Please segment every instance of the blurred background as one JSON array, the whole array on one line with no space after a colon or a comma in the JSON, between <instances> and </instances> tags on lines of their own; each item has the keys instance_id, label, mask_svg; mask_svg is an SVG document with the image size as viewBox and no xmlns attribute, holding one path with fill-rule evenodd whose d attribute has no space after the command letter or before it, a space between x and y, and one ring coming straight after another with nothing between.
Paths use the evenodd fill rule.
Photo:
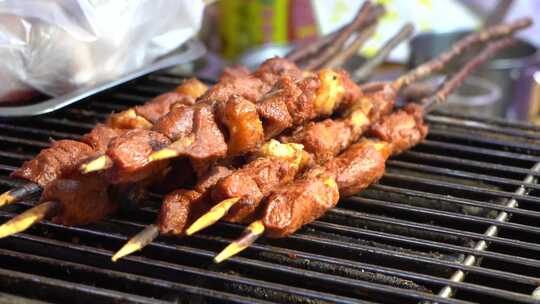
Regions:
<instances>
[{"instance_id":1,"label":"blurred background","mask_svg":"<svg viewBox=\"0 0 540 304\"><path fill-rule=\"evenodd\" d=\"M201 70L202 75L210 76L218 74L223 65L234 63L254 67L268 57L287 54L292 45L300 46L312 43L320 36L331 33L352 20L355 14L364 1L330 0L221 0L212 2L205 10L202 29L200 35L210 52L205 58L206 67ZM374 55L384 42L391 38L403 25L409 22L415 25L415 34L413 38L395 48L385 62L367 80L391 79L405 70L417 66L451 47L453 43L464 35L485 25L513 19L523 16L540 16L540 1L527 0L375 0L387 9L374 34L345 65L350 72ZM540 21L536 23L533 27L520 35L521 43L498 56L467 81L466 85L454 95L445 110L530 121L540 124L540 72L540 61L537 50L540 43ZM428 84L437 83L441 78L429 79Z\"/></svg>"},{"instance_id":2,"label":"blurred background","mask_svg":"<svg viewBox=\"0 0 540 304\"><path fill-rule=\"evenodd\" d=\"M197 61L177 67L176 71L210 79L216 78L226 65L240 64L252 68L271 56L283 56L294 47L310 45L320 37L334 32L352 20L364 1L342 0L142 0L135 3L128 1L49 0L33 1L5 0L0 2L0 77L3 85L0 89L0 105L11 105L29 101L43 100L46 96L61 96L79 88L87 87L100 81L110 81L137 68L143 67L176 49L188 39L195 37L203 42L208 51ZM451 47L463 35L487 25L524 16L540 16L540 1L534 0L376 0L387 9L371 37L343 66L352 74L367 60L371 59L385 42L392 37L407 23L413 23L415 30L414 36L396 47L378 68L362 81L392 79L404 71L419 65ZM537 48L540 44L540 21L520 35L521 42L482 67L450 100L444 110L540 123L540 61ZM425 87L429 88L442 81L442 76L426 80ZM460 62L448 67L447 73L459 66Z\"/></svg>"}]
</instances>

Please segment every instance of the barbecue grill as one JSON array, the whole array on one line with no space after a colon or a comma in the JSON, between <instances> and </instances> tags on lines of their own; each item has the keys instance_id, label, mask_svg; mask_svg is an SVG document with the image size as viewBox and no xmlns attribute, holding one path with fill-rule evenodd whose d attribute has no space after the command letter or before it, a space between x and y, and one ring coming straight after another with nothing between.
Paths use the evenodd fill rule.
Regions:
<instances>
[{"instance_id":1,"label":"barbecue grill","mask_svg":"<svg viewBox=\"0 0 540 304\"><path fill-rule=\"evenodd\" d=\"M84 227L69 227L43 222L24 232L0 241L0 299L25 303L59 302L66 303L334 303L536 303L540 301L540 185L535 182L540 173L540 126L436 112L428 117L431 129L426 141L400 156L389 161L386 174L380 182L357 196L345 200L323 217L288 238L272 240L262 238L240 255L218 265L212 263L212 257L242 231L243 227L235 224L220 223L192 237L186 238L161 237L142 252L112 264L110 257L130 237L155 220L159 197L154 197L153 205ZM182 77L169 71L146 76L49 115L23 120L0 120L0 193L22 183L7 178L9 173L48 145L50 139L76 139L109 114L143 102L156 95L171 89L181 81ZM4 221L30 207L34 201L24 201L0 210L0 220Z\"/></svg>"}]
</instances>

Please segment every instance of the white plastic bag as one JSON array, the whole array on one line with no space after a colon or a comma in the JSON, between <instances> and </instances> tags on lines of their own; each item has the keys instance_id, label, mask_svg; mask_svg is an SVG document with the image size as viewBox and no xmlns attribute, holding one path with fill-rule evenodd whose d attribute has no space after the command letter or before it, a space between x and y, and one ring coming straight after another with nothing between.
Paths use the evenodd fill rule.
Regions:
<instances>
[{"instance_id":1,"label":"white plastic bag","mask_svg":"<svg viewBox=\"0 0 540 304\"><path fill-rule=\"evenodd\" d=\"M200 28L204 5L201 0L22 0L2 0L0 4L0 76L3 84L0 88L0 101L8 99L14 92L32 88L53 96L58 96L82 87L89 86L118 76L138 68L171 51L196 34Z\"/></svg>"}]
</instances>

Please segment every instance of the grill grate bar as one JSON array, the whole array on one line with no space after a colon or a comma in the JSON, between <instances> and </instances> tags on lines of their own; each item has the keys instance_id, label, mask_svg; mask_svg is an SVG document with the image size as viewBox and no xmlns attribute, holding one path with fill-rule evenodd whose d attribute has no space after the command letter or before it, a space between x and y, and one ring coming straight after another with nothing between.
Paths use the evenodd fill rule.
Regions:
<instances>
[{"instance_id":1,"label":"grill grate bar","mask_svg":"<svg viewBox=\"0 0 540 304\"><path fill-rule=\"evenodd\" d=\"M405 236L359 228L346 227L332 223L322 222L314 222L313 227L333 229L346 233L353 233L359 235L363 235L371 237L377 237L388 240L409 244L417 245L434 249L448 251L456 253L476 253L477 251L473 249L435 241L426 240ZM497 260L517 264L530 267L540 267L540 264L537 260L493 252L482 252L477 255ZM530 277L524 277L523 283L533 284L533 281L540 283L540 280L534 280Z\"/></svg>"},{"instance_id":2,"label":"grill grate bar","mask_svg":"<svg viewBox=\"0 0 540 304\"><path fill-rule=\"evenodd\" d=\"M191 275L199 276L208 279L218 279L229 283L249 285L255 287L264 287L279 292L294 294L298 296L336 303L358 303L358 300L347 297L335 295L327 293L275 283L263 281L215 271L202 268L200 269L189 266L175 264L165 261L152 259L139 256L133 255L123 259L119 262L112 265L125 269L134 268L140 266L145 266L154 271L171 271L178 274ZM78 245L36 236L31 236L27 234L20 234L13 237L15 238L28 240L79 252L85 255L92 254L109 260L113 252L105 250L82 245ZM87 230L91 234L123 241L128 239L113 234L103 233L92 230ZM209 259L214 256L214 252L199 249L196 253L206 257ZM61 229L65 227L48 223L44 224L48 226L54 226ZM458 300L457 302L452 301L447 303L469 303L469 302ZM68 230L86 230L69 227ZM144 272L137 275L144 276Z\"/></svg>"},{"instance_id":3,"label":"grill grate bar","mask_svg":"<svg viewBox=\"0 0 540 304\"><path fill-rule=\"evenodd\" d=\"M470 116L456 112L452 112L446 111L438 110L428 115L428 119L432 117L436 117L445 116L455 118L462 120L466 124L477 123L479 122L491 125L496 125L508 128L520 129L527 130L536 131L540 131L540 126L535 125L531 123L505 119L501 118L487 116L477 115L474 116L474 120L472 120Z\"/></svg>"},{"instance_id":4,"label":"grill grate bar","mask_svg":"<svg viewBox=\"0 0 540 304\"><path fill-rule=\"evenodd\" d=\"M451 228L442 227L429 224L418 223L411 221L370 214L362 213L353 211L349 211L347 215L349 216L353 216L357 219L363 219L363 220L381 223L392 223L393 225L422 230L456 236L460 237L476 239L488 241L495 243L514 247L540 251L540 245L532 243L499 237L495 237L473 232L463 231Z\"/></svg>"},{"instance_id":5,"label":"grill grate bar","mask_svg":"<svg viewBox=\"0 0 540 304\"><path fill-rule=\"evenodd\" d=\"M50 146L48 145L50 144L40 141L32 140L14 137L8 136L0 135L0 141L3 141L8 143L17 144L23 144L36 147L43 148Z\"/></svg>"},{"instance_id":6,"label":"grill grate bar","mask_svg":"<svg viewBox=\"0 0 540 304\"><path fill-rule=\"evenodd\" d=\"M443 168L429 165L425 165L421 164L398 160L388 160L387 163L389 165L400 168L412 169L423 172L430 173L437 173L441 175L466 178L464 179L478 180L496 183L498 184L518 186L524 185L532 189L540 189L540 185L532 183L527 183L507 178L504 178L460 170Z\"/></svg>"},{"instance_id":7,"label":"grill grate bar","mask_svg":"<svg viewBox=\"0 0 540 304\"><path fill-rule=\"evenodd\" d=\"M98 232L94 230L84 229L86 228L66 227L49 223L41 224L42 225L60 228L62 230L80 231L99 236L120 240L126 240L126 238L118 236L114 234ZM434 265L440 265L441 263L449 267L461 267L467 271L485 273L496 272L498 271L489 271L485 269L476 267L464 267L458 264L450 262L442 262L432 258L425 258L420 261L430 263ZM61 246L62 242L54 241L40 237L32 236L25 234L15 235L15 238L29 239L35 242L41 242L49 244L60 244L57 246ZM89 251L93 253L97 252L102 255L110 256L110 252L85 246L69 244L69 248L77 248L78 250ZM205 250L189 248L184 252L188 253L202 255L208 258L212 257L214 253ZM488 289L503 297L515 299L519 294L505 292L505 291L494 290ZM258 244L254 244L253 249L262 249L269 252L275 252L276 246L270 246ZM179 245L172 246L154 242L150 246L156 246L170 248L176 250L180 250L187 247L177 246ZM231 240L222 238L203 236L196 236L196 238L202 238L206 240L217 240L223 243L227 243ZM293 236L293 238L307 238L302 234ZM526 297L522 297L523 303L529 303L528 298ZM387 252L392 256L396 255L390 250L382 250ZM343 246L349 247L345 242L336 242ZM147 262L152 264L161 263L154 260L151 262ZM272 269L281 267L281 265L273 265ZM240 225L233 225L240 229ZM529 281L522 281L531 284L533 284ZM368 249L368 251L373 251L373 247L372 249ZM136 262L141 262L138 258ZM138 227L142 227L142 225L137 225ZM357 247L361 245L354 245ZM173 266L177 267L176 265L172 264ZM147 261L146 257L144 260ZM232 258L232 260L237 258Z\"/></svg>"},{"instance_id":8,"label":"grill grate bar","mask_svg":"<svg viewBox=\"0 0 540 304\"><path fill-rule=\"evenodd\" d=\"M439 292L439 296L446 298L453 297L454 291L451 286L446 286ZM461 270L458 270L449 278L453 281L465 281L466 273ZM499 229L498 225L495 224L488 227L484 234L491 237L496 236L498 233ZM480 240L475 244L474 249L478 251L486 251L489 245L485 240ZM469 266L479 263L475 255L468 255L462 264ZM501 222L506 222L509 218L509 214L505 212L500 212L496 218L497 221ZM518 202L514 199L510 199L506 205L507 207L512 208L518 208ZM527 193L527 189L523 186L520 186L515 192L516 194L523 195ZM524 180L524 182L531 183L535 180L534 176L528 175ZM538 163L531 169L534 171L540 171L540 163Z\"/></svg>"},{"instance_id":9,"label":"grill grate bar","mask_svg":"<svg viewBox=\"0 0 540 304\"><path fill-rule=\"evenodd\" d=\"M157 301L153 299L137 296L131 294L118 292L94 287L88 285L78 284L66 281L57 280L41 276L27 274L15 271L12 271L0 268L0 274L3 278L3 283L0 284L11 286L10 284L23 284L30 289L36 287L36 285L47 286L54 289L61 290L67 294L73 294L76 292L79 296L82 294L89 294L95 297L94 301L100 301L100 303L113 303L117 301L128 301L132 303L150 304L155 303L167 303L162 301Z\"/></svg>"},{"instance_id":10,"label":"grill grate bar","mask_svg":"<svg viewBox=\"0 0 540 304\"><path fill-rule=\"evenodd\" d=\"M217 291L206 288L198 287L175 282L172 282L154 278L151 279L143 276L130 274L120 271L110 270L99 267L90 266L82 264L29 254L2 249L0 249L0 256L10 257L20 260L18 263L31 262L45 264L51 267L58 266L67 269L66 271L71 271L75 270L87 273L99 273L107 276L108 279L117 280L123 280L140 284L142 283L149 286L155 286L173 291L192 294L192 295L207 296L218 299L233 301L236 303L254 303L253 299L242 296L224 292ZM264 301L257 301L257 303L271 303Z\"/></svg>"},{"instance_id":11,"label":"grill grate bar","mask_svg":"<svg viewBox=\"0 0 540 304\"><path fill-rule=\"evenodd\" d=\"M489 189L480 187L462 184L457 184L449 182L430 179L421 177L411 176L406 175L397 173L387 173L384 178L389 178L412 182L434 186L448 188L455 190L459 190L496 197L498 197L518 199L525 202L536 203L536 204L540 203L540 198L524 195L518 193L498 190Z\"/></svg>"},{"instance_id":12,"label":"grill grate bar","mask_svg":"<svg viewBox=\"0 0 540 304\"><path fill-rule=\"evenodd\" d=\"M454 220L473 223L496 224L502 227L528 233L540 234L540 228L532 226L515 223L505 222L501 222L497 220L479 216L468 215L460 213L441 210L408 205L404 205L400 203L371 199L360 197L355 197L348 200L355 203L359 203L384 207L394 210L398 210L408 212L415 212L415 215L425 215L435 217L442 217ZM348 214L349 210L338 209L343 214Z\"/></svg>"},{"instance_id":13,"label":"grill grate bar","mask_svg":"<svg viewBox=\"0 0 540 304\"><path fill-rule=\"evenodd\" d=\"M0 157L4 157L9 158L21 160L28 160L33 158L34 156L30 154L27 154L22 152L18 152L16 153L4 151L0 151Z\"/></svg>"},{"instance_id":14,"label":"grill grate bar","mask_svg":"<svg viewBox=\"0 0 540 304\"><path fill-rule=\"evenodd\" d=\"M457 139L467 141L467 142L484 144L495 145L503 147L507 147L519 149L525 149L532 152L536 153L540 153L540 149L537 144L531 144L523 142L515 141L510 141L498 139L483 137L477 135L479 134L474 134L462 133L466 130L460 132L455 129L451 131L444 130L437 127L432 127L429 132L431 137L437 136L441 136L445 138L452 139Z\"/></svg>"},{"instance_id":15,"label":"grill grate bar","mask_svg":"<svg viewBox=\"0 0 540 304\"><path fill-rule=\"evenodd\" d=\"M97 117L101 120L105 120L108 116L109 118L109 113L105 114L106 113L101 113L94 111L82 108L78 108L72 107L65 110L66 114L74 115L79 116L85 116L89 118L87 119L95 120Z\"/></svg>"},{"instance_id":16,"label":"grill grate bar","mask_svg":"<svg viewBox=\"0 0 540 304\"><path fill-rule=\"evenodd\" d=\"M536 211L519 209L515 208L511 208L501 205L474 200L462 198L452 197L444 195L438 194L415 190L406 189L397 187L379 184L375 184L370 188L382 191L389 192L422 198L429 199L462 205L467 206L477 207L494 210L498 210L521 215L535 217L535 218L540 217L540 212Z\"/></svg>"},{"instance_id":17,"label":"grill grate bar","mask_svg":"<svg viewBox=\"0 0 540 304\"><path fill-rule=\"evenodd\" d=\"M522 174L529 174L535 176L540 176L540 172L534 172L529 169L507 165L492 163L488 162L465 159L442 155L430 154L422 152L410 150L403 153L402 155L424 161L439 161L444 162L449 164L453 164L461 166L472 166L476 168L488 168L498 170L502 172L508 172Z\"/></svg>"},{"instance_id":18,"label":"grill grate bar","mask_svg":"<svg viewBox=\"0 0 540 304\"><path fill-rule=\"evenodd\" d=\"M517 153L497 150L485 148L473 147L460 144L450 143L429 139L422 141L422 145L442 149L445 151L452 150L462 152L467 152L477 154L481 156L495 156L505 158L512 160L516 159L536 162L540 161L540 157Z\"/></svg>"},{"instance_id":19,"label":"grill grate bar","mask_svg":"<svg viewBox=\"0 0 540 304\"><path fill-rule=\"evenodd\" d=\"M84 123L76 121L72 121L64 118L56 118L48 116L39 116L35 118L45 123L63 126L67 126L80 128L84 130L89 130L93 128L94 128L95 124L89 123ZM60 114L55 114L58 115Z\"/></svg>"},{"instance_id":20,"label":"grill grate bar","mask_svg":"<svg viewBox=\"0 0 540 304\"><path fill-rule=\"evenodd\" d=\"M0 123L0 130L20 131L25 132L32 134L43 135L54 137L65 138L76 139L80 138L80 135L77 135L63 132L53 131L46 130L37 128L32 128L19 126L15 126L7 124Z\"/></svg>"},{"instance_id":21,"label":"grill grate bar","mask_svg":"<svg viewBox=\"0 0 540 304\"><path fill-rule=\"evenodd\" d=\"M428 115L426 120L431 123L435 122L439 124L454 127L462 128L466 128L470 130L485 131L494 132L492 133L514 136L518 136L524 138L536 139L540 139L540 135L536 132L531 132L531 125L527 125L525 130L521 129L515 130L517 129L504 128L476 121L457 119L450 117L432 115Z\"/></svg>"}]
</instances>

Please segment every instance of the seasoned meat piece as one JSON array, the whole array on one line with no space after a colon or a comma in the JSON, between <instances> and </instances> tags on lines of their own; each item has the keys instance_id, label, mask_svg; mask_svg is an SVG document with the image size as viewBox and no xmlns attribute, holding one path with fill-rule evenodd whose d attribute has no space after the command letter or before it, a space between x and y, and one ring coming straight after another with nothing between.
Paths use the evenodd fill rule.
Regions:
<instances>
[{"instance_id":1,"label":"seasoned meat piece","mask_svg":"<svg viewBox=\"0 0 540 304\"><path fill-rule=\"evenodd\" d=\"M108 117L105 124L113 128L120 129L152 129L152 123L143 117L138 115L135 111L136 110L132 108L127 110L117 113L112 114Z\"/></svg>"},{"instance_id":2,"label":"seasoned meat piece","mask_svg":"<svg viewBox=\"0 0 540 304\"><path fill-rule=\"evenodd\" d=\"M60 214L53 218L54 222L65 225L84 225L101 219L114 212L118 208L117 204L109 199L108 192L109 188L107 180L101 175L92 174L84 175L77 174L67 179L57 179L45 187L42 196L41 201L55 201L61 204Z\"/></svg>"},{"instance_id":3,"label":"seasoned meat piece","mask_svg":"<svg viewBox=\"0 0 540 304\"><path fill-rule=\"evenodd\" d=\"M233 222L241 222L246 216L253 215L254 211L263 197L263 195L260 191L256 182L251 178L247 172L235 172L222 180L213 188L212 195L212 200L218 202L224 199L235 197L242 197L241 201L237 203L229 210L228 214L225 218L225 220Z\"/></svg>"},{"instance_id":4,"label":"seasoned meat piece","mask_svg":"<svg viewBox=\"0 0 540 304\"><path fill-rule=\"evenodd\" d=\"M282 188L269 196L266 201L262 219L265 228L265 232L268 237L275 238L284 237L293 233L306 224L309 223L323 215L329 208L333 207L337 204L339 197L339 191L333 175L329 174L322 168L317 167L310 170L294 183Z\"/></svg>"},{"instance_id":5,"label":"seasoned meat piece","mask_svg":"<svg viewBox=\"0 0 540 304\"><path fill-rule=\"evenodd\" d=\"M191 190L177 190L165 196L159 213L157 223L161 234L173 234L177 235L182 234L191 222L208 210L209 207L203 202L201 193Z\"/></svg>"},{"instance_id":6,"label":"seasoned meat piece","mask_svg":"<svg viewBox=\"0 0 540 304\"><path fill-rule=\"evenodd\" d=\"M296 130L291 136L281 136L281 142L295 142L304 145L305 150L315 155L315 159L320 163L327 161L341 152L359 139L364 132L370 127L370 121L377 121L381 117L386 115L391 111L394 101L392 96L377 93L360 96L349 108L344 114L343 112L344 117L339 119L327 119L320 122L311 122L301 128Z\"/></svg>"},{"instance_id":7,"label":"seasoned meat piece","mask_svg":"<svg viewBox=\"0 0 540 304\"><path fill-rule=\"evenodd\" d=\"M169 113L164 116L157 122L153 126L152 130L164 135L172 140L186 136L192 132L193 126L193 120L195 109L193 106L180 106L172 109Z\"/></svg>"},{"instance_id":8,"label":"seasoned meat piece","mask_svg":"<svg viewBox=\"0 0 540 304\"><path fill-rule=\"evenodd\" d=\"M283 88L285 90L294 90L295 85L297 90L299 89L301 93L296 99L286 99L288 111L292 117L294 125L301 125L318 116L318 112L316 108L315 99L318 98L318 93L321 83L317 77L307 77L294 84L292 78L288 77Z\"/></svg>"},{"instance_id":9,"label":"seasoned meat piece","mask_svg":"<svg viewBox=\"0 0 540 304\"><path fill-rule=\"evenodd\" d=\"M384 116L392 112L394 109L395 102L397 97L395 92L390 88L385 86L383 90L381 90L371 93L366 97L371 100L371 104L373 108L370 114L370 121L378 121Z\"/></svg>"},{"instance_id":10,"label":"seasoned meat piece","mask_svg":"<svg viewBox=\"0 0 540 304\"><path fill-rule=\"evenodd\" d=\"M76 170L81 161L95 155L92 147L84 143L72 140L60 140L53 142L51 147L43 150L33 159L25 162L22 166L13 172L10 176L16 178L20 178L31 181L38 184L43 187L53 180L64 176Z\"/></svg>"},{"instance_id":11,"label":"seasoned meat piece","mask_svg":"<svg viewBox=\"0 0 540 304\"><path fill-rule=\"evenodd\" d=\"M195 99L199 98L201 96L208 90L208 86L199 80L195 78L191 78L186 80L176 88L175 87L175 92L189 96Z\"/></svg>"},{"instance_id":12,"label":"seasoned meat piece","mask_svg":"<svg viewBox=\"0 0 540 304\"><path fill-rule=\"evenodd\" d=\"M264 127L265 139L269 139L274 137L293 125L293 121L288 106L289 104L293 104L298 97L302 93L298 87L294 85L290 77L284 77L276 84L275 92L267 95L256 105L258 113Z\"/></svg>"},{"instance_id":13,"label":"seasoned meat piece","mask_svg":"<svg viewBox=\"0 0 540 304\"><path fill-rule=\"evenodd\" d=\"M112 140L107 151L107 155L112 159L115 164L115 169L110 172L111 183L120 183L135 182L158 173L166 168L168 163L167 161L161 161L149 163L148 157L151 153L159 150L170 144L170 140L161 134L157 132L146 130L131 130Z\"/></svg>"},{"instance_id":14,"label":"seasoned meat piece","mask_svg":"<svg viewBox=\"0 0 540 304\"><path fill-rule=\"evenodd\" d=\"M227 101L231 96L236 95L240 96L254 103L262 97L265 93L269 91L271 87L258 78L251 76L247 77L237 78L230 78L223 82L219 82L207 91L201 98L205 102L212 102L223 103Z\"/></svg>"},{"instance_id":15,"label":"seasoned meat piece","mask_svg":"<svg viewBox=\"0 0 540 304\"><path fill-rule=\"evenodd\" d=\"M182 140L169 146L170 149L174 149L181 154L196 159L213 159L225 156L227 152L227 144L223 135L217 124L215 116L213 112L213 106L204 104L198 104L194 107L192 127L191 132L186 136L182 137ZM176 138L171 139L176 140Z\"/></svg>"},{"instance_id":16,"label":"seasoned meat piece","mask_svg":"<svg viewBox=\"0 0 540 304\"><path fill-rule=\"evenodd\" d=\"M296 65L292 62L284 58L275 57L265 61L265 62L260 65L258 69L254 73L255 77L259 78L270 86L272 86L278 81L281 76L287 75L294 80L300 80L303 76L303 71Z\"/></svg>"},{"instance_id":17,"label":"seasoned meat piece","mask_svg":"<svg viewBox=\"0 0 540 304\"><path fill-rule=\"evenodd\" d=\"M237 78L247 77L250 75L250 71L246 67L239 65L238 65L230 67L226 67L223 71L219 79L219 82L226 81Z\"/></svg>"},{"instance_id":18,"label":"seasoned meat piece","mask_svg":"<svg viewBox=\"0 0 540 304\"><path fill-rule=\"evenodd\" d=\"M206 192L221 179L226 177L232 173L232 171L226 167L217 165L211 168L211 169L206 175L199 179L199 181L194 189L199 192L204 193Z\"/></svg>"},{"instance_id":19,"label":"seasoned meat piece","mask_svg":"<svg viewBox=\"0 0 540 304\"><path fill-rule=\"evenodd\" d=\"M277 158L260 158L250 162L242 168L218 182L213 188L212 195L212 201L218 202L228 198L239 197L243 198L231 208L224 219L231 222L251 222L255 212L264 196L268 195L271 191L280 185L284 185L293 180L298 172L299 167L296 165L291 165L290 161Z\"/></svg>"},{"instance_id":20,"label":"seasoned meat piece","mask_svg":"<svg viewBox=\"0 0 540 304\"><path fill-rule=\"evenodd\" d=\"M109 144L111 140L120 135L128 131L124 129L115 129L103 124L97 124L95 128L94 128L88 133L83 136L80 141L87 144L93 148L95 152L100 154L105 153Z\"/></svg>"},{"instance_id":21,"label":"seasoned meat piece","mask_svg":"<svg viewBox=\"0 0 540 304\"><path fill-rule=\"evenodd\" d=\"M363 93L359 86L355 83L352 80L348 73L344 70L339 70L338 72L340 80L340 85L344 88L344 92L339 107L340 109L347 108L354 103L361 97L362 97Z\"/></svg>"},{"instance_id":22,"label":"seasoned meat piece","mask_svg":"<svg viewBox=\"0 0 540 304\"><path fill-rule=\"evenodd\" d=\"M264 132L262 124L258 116L256 106L251 102L239 96L234 95L225 103L218 104L218 108L217 117L221 117L221 122L228 128L228 156L241 155L253 150L263 143L264 139Z\"/></svg>"},{"instance_id":23,"label":"seasoned meat piece","mask_svg":"<svg viewBox=\"0 0 540 304\"><path fill-rule=\"evenodd\" d=\"M292 142L302 144L307 152L314 154L318 163L322 163L329 160L333 157L338 154L349 145L353 137L352 130L346 120L327 119L317 123L311 122L302 128L298 129L290 136L285 136L281 138L281 142Z\"/></svg>"},{"instance_id":24,"label":"seasoned meat piece","mask_svg":"<svg viewBox=\"0 0 540 304\"><path fill-rule=\"evenodd\" d=\"M384 141L391 143L393 154L398 154L410 148L418 143L426 137L428 129L423 120L421 106L414 104L409 104L401 110L397 111L391 115L385 117L371 128L371 134Z\"/></svg>"},{"instance_id":25,"label":"seasoned meat piece","mask_svg":"<svg viewBox=\"0 0 540 304\"><path fill-rule=\"evenodd\" d=\"M378 146L372 141L362 141L352 146L343 153L325 165L326 169L334 174L339 188L340 195L344 197L353 195L368 187L371 184L377 181L383 176L385 168L385 162L390 152L388 145L382 143Z\"/></svg>"},{"instance_id":26,"label":"seasoned meat piece","mask_svg":"<svg viewBox=\"0 0 540 304\"><path fill-rule=\"evenodd\" d=\"M220 179L230 174L230 170L224 167L218 166L213 168L211 172L206 177L202 178L194 190L178 190L171 193L165 197L159 214L157 223L162 234L182 234L187 227L195 220L212 207L207 203L208 193L208 189Z\"/></svg>"},{"instance_id":27,"label":"seasoned meat piece","mask_svg":"<svg viewBox=\"0 0 540 304\"><path fill-rule=\"evenodd\" d=\"M194 104L195 100L193 97L175 92L168 92L160 95L154 98L150 101L142 105L134 107L136 114L145 118L145 119L153 124L170 111L172 105L180 104L185 105L190 105Z\"/></svg>"}]
</instances>

